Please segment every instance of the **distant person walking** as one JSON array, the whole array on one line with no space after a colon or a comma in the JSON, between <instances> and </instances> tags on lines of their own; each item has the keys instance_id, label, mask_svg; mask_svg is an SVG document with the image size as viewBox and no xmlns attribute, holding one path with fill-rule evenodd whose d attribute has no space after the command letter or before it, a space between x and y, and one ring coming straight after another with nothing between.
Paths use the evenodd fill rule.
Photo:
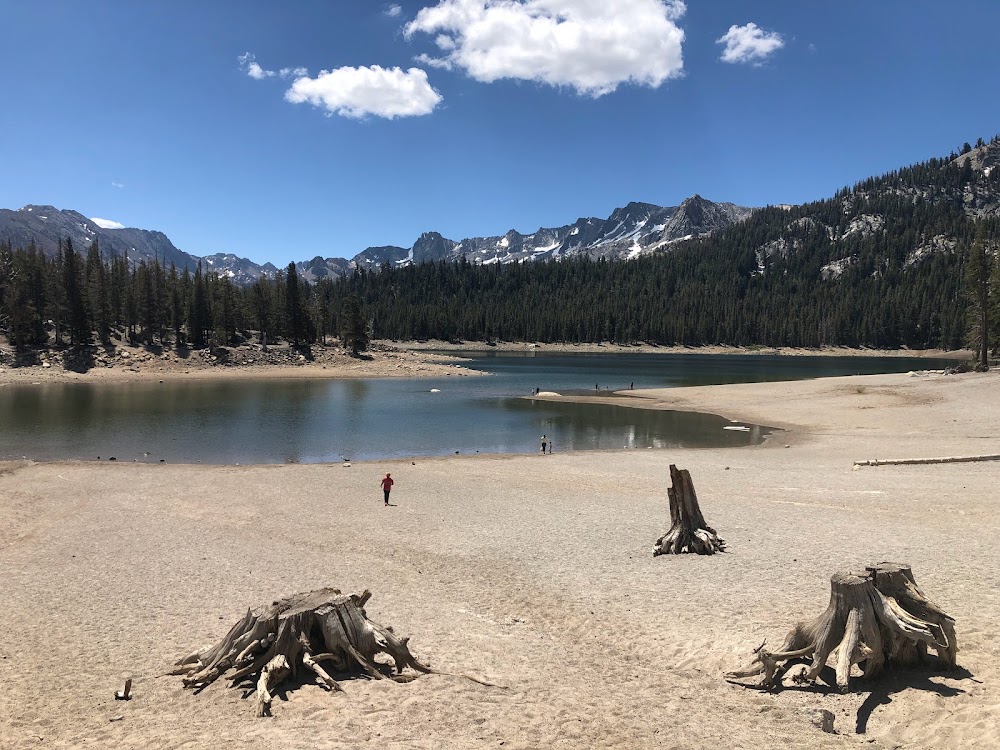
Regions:
<instances>
[{"instance_id":1,"label":"distant person walking","mask_svg":"<svg viewBox=\"0 0 1000 750\"><path fill-rule=\"evenodd\" d=\"M384 478L382 479L381 484L384 494L384 502L385 506L389 506L389 501L390 493L395 481L391 478L391 474L387 472Z\"/></svg>"},{"instance_id":2,"label":"distant person walking","mask_svg":"<svg viewBox=\"0 0 1000 750\"><path fill-rule=\"evenodd\" d=\"M541 437L541 453L544 454L546 453L547 441L546 435L543 434Z\"/></svg>"},{"instance_id":3,"label":"distant person walking","mask_svg":"<svg viewBox=\"0 0 1000 750\"><path fill-rule=\"evenodd\" d=\"M553 441L549 439L548 446L548 453L551 454L553 449Z\"/></svg>"}]
</instances>

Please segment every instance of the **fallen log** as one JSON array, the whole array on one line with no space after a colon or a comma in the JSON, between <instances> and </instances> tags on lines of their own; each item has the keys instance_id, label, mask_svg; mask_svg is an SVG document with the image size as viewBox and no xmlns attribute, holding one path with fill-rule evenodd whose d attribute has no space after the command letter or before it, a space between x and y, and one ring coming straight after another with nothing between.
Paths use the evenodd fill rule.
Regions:
<instances>
[{"instance_id":1,"label":"fallen log","mask_svg":"<svg viewBox=\"0 0 1000 750\"><path fill-rule=\"evenodd\" d=\"M670 465L671 486L668 491L671 526L667 533L660 537L653 546L653 555L692 553L710 555L725 550L725 541L720 538L715 530L707 525L699 505L696 493L688 470L678 470L675 465Z\"/></svg>"},{"instance_id":2,"label":"fallen log","mask_svg":"<svg viewBox=\"0 0 1000 750\"><path fill-rule=\"evenodd\" d=\"M852 667L857 664L865 678L876 678L887 666L905 667L923 659L927 646L935 648L943 665L950 669L956 665L957 644L953 619L928 600L916 584L909 565L882 563L867 568L865 573L835 573L831 579L831 595L827 609L814 620L796 623L776 652L765 650L766 641L754 651L754 660L748 669L727 673L727 677L737 679L762 675L761 686L772 689L779 681L778 671L786 662L805 661L809 667L794 678L799 683L815 682L831 655L836 653L836 684L843 693L849 689Z\"/></svg>"},{"instance_id":3,"label":"fallen log","mask_svg":"<svg viewBox=\"0 0 1000 750\"><path fill-rule=\"evenodd\" d=\"M921 465L955 463L981 462L996 461L1000 460L1000 454L986 454L982 455L928 458L881 459L862 460L853 462L855 467L866 466L899 465Z\"/></svg>"},{"instance_id":4,"label":"fallen log","mask_svg":"<svg viewBox=\"0 0 1000 750\"><path fill-rule=\"evenodd\" d=\"M370 621L363 608L371 595L368 591L358 595L343 595L338 589L324 588L287 597L248 611L219 643L195 652L177 661L171 674L184 675L184 687L199 688L207 686L231 669L237 670L229 677L233 685L257 674L254 713L258 716L269 715L274 688L288 677L296 675L303 665L314 673L320 685L331 692L342 689L321 664L327 662L335 673L361 672L375 679L392 679L405 682L413 678L402 673L407 667L419 673L432 673L431 667L417 660L410 652L407 638L399 638L389 628ZM394 662L395 670L374 660L377 654L388 654Z\"/></svg>"}]
</instances>

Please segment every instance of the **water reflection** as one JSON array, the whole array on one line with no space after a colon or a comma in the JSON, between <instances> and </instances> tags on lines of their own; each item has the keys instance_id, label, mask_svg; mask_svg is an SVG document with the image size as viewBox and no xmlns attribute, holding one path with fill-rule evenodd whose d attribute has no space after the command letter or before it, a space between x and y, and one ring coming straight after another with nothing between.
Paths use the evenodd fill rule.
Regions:
<instances>
[{"instance_id":1,"label":"water reflection","mask_svg":"<svg viewBox=\"0 0 1000 750\"><path fill-rule=\"evenodd\" d=\"M70 458L222 463L262 463L358 460L392 457L538 451L538 438L545 433L554 443L555 450L737 446L759 443L766 433L760 427L727 431L728 422L717 416L632 408L622 405L532 401L519 398L539 387L565 393L594 393L593 388L657 387L713 382L737 382L914 369L931 363L900 359L876 360L791 357L553 355L530 352L523 355L482 357L469 365L496 372L494 377L407 380L169 381L164 383L11 385L0 388L0 458Z\"/></svg>"},{"instance_id":2,"label":"water reflection","mask_svg":"<svg viewBox=\"0 0 1000 750\"><path fill-rule=\"evenodd\" d=\"M653 410L607 404L589 404L580 410L580 404L569 402L537 402L519 399L510 399L505 402L505 408L515 411L529 411L534 412L543 434L561 437L555 446L566 450L589 449L640 448L682 448L736 447L760 443L768 433L767 429L754 425L747 431L731 431L723 428L732 425L727 419L714 415L675 411Z\"/></svg>"},{"instance_id":3,"label":"water reflection","mask_svg":"<svg viewBox=\"0 0 1000 750\"><path fill-rule=\"evenodd\" d=\"M0 458L30 457L42 460L63 458L185 462L234 463L316 462L389 457L535 451L540 434L550 435L556 450L670 446L746 445L761 440L761 435L723 431L724 420L713 416L650 411L609 405L536 402L509 396L480 396L481 383L412 381L206 381L93 385L79 383L0 388Z\"/></svg>"}]
</instances>

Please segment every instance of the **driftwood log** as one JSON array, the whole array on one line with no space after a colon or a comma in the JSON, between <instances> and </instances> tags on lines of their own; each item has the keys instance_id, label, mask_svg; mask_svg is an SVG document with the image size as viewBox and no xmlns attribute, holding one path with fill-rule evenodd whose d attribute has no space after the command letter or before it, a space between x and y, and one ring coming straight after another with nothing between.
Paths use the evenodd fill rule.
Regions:
<instances>
[{"instance_id":1,"label":"driftwood log","mask_svg":"<svg viewBox=\"0 0 1000 750\"><path fill-rule=\"evenodd\" d=\"M344 595L337 589L326 588L297 594L248 611L217 645L199 650L179 660L170 674L185 675L183 682L186 687L199 688L207 686L231 669L237 670L229 677L234 685L253 675L257 675L254 711L257 716L269 715L273 689L287 677L296 675L303 666L312 671L320 685L330 691L340 691L341 687L321 664L326 662L335 673L362 672L376 679L393 679L399 682L409 682L415 675L402 673L408 667L419 673L429 673L431 669L414 658L408 649L408 638L398 638L391 629L368 620L363 607L371 595L367 590L360 595ZM396 675L390 668L374 661L377 654L387 654L394 660Z\"/></svg>"},{"instance_id":2,"label":"driftwood log","mask_svg":"<svg viewBox=\"0 0 1000 750\"><path fill-rule=\"evenodd\" d=\"M809 664L807 670L795 678L797 682L807 683L816 680L832 653L836 652L836 682L841 691L849 690L852 665L857 664L865 678L875 678L888 666L906 667L924 660L928 646L935 648L942 665L948 669L956 667L957 643L953 619L927 598L917 585L909 565L893 563L881 563L867 568L864 573L837 573L832 576L830 602L825 612L812 621L796 623L777 652L766 651L763 644L754 651L756 658L749 669L726 674L735 679L763 675L762 686L770 688L780 681L779 668L787 662L802 660Z\"/></svg>"},{"instance_id":3,"label":"driftwood log","mask_svg":"<svg viewBox=\"0 0 1000 750\"><path fill-rule=\"evenodd\" d=\"M657 540L653 547L653 555L691 553L710 555L720 551L725 551L725 542L718 535L714 529L708 526L701 511L689 470L678 470L674 464L669 466L671 486L668 490L668 494L671 523L669 531Z\"/></svg>"}]
</instances>

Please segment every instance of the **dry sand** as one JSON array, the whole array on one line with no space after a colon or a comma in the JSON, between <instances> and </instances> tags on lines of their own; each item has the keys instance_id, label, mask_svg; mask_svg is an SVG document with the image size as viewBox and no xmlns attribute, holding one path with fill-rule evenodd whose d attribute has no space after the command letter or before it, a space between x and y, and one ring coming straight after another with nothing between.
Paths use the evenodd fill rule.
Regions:
<instances>
[{"instance_id":1,"label":"dry sand","mask_svg":"<svg viewBox=\"0 0 1000 750\"><path fill-rule=\"evenodd\" d=\"M321 465L250 467L161 466L65 463L0 465L0 631L1 747L256 748L418 747L423 748L996 748L1000 689L997 486L1000 464L989 463L851 469L853 459L995 453L1000 430L1000 376L987 374L944 377L874 376L638 393L652 405L693 408L790 428L760 448L627 451ZM475 674L508 689L488 688L454 677L428 675L408 684L345 680L345 694L326 694L309 679L276 701L272 719L253 719L243 692L217 683L195 696L176 677L155 677L183 654L219 638L250 604L322 585L374 592L368 615L410 636L414 654L443 670ZM926 670L896 674L844 696L827 689L793 687L771 695L728 684L722 672L743 666L764 636L774 645L796 619L817 615L827 604L829 574L883 560L910 561L923 588L957 619L961 671L946 676ZM691 470L707 518L729 542L730 553L713 557L652 558L651 543L667 528L666 479L669 462ZM837 736L815 730L807 715L815 707L833 711ZM392 507L384 509L377 480L388 469L397 480ZM135 699L115 703L113 693L131 675Z\"/></svg>"}]
</instances>

